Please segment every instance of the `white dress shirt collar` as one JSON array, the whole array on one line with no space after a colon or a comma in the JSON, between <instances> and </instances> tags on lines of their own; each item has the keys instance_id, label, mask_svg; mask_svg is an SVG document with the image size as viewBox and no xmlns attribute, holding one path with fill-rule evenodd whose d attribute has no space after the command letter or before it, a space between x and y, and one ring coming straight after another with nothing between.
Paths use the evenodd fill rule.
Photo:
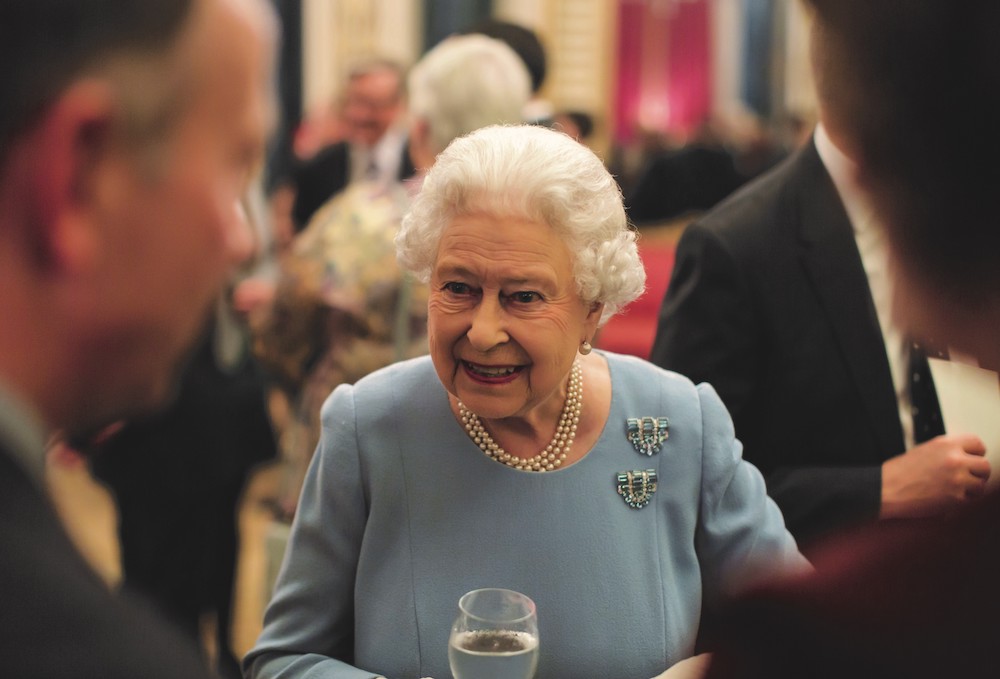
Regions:
<instances>
[{"instance_id":1,"label":"white dress shirt collar","mask_svg":"<svg viewBox=\"0 0 1000 679\"><path fill-rule=\"evenodd\" d=\"M857 165L833 144L821 123L815 128L814 139L818 153L834 184L853 228L854 236L868 281L869 288L883 339L895 391L898 411L906 448L914 446L913 424L907 374L910 347L901 329L894 322L892 316L893 281L889 271L887 246L883 230L878 225L872 209L856 183Z\"/></svg>"},{"instance_id":2,"label":"white dress shirt collar","mask_svg":"<svg viewBox=\"0 0 1000 679\"><path fill-rule=\"evenodd\" d=\"M815 129L814 138L817 151L832 180L844 206L855 232L872 228L874 224L873 213L856 182L857 164L835 146L822 124L818 124Z\"/></svg>"}]
</instances>

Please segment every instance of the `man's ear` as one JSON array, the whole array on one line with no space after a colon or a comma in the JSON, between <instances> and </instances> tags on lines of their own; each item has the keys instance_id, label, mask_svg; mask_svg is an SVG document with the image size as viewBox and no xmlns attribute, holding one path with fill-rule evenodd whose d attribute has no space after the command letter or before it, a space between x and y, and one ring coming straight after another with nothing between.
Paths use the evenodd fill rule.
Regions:
<instances>
[{"instance_id":1,"label":"man's ear","mask_svg":"<svg viewBox=\"0 0 1000 679\"><path fill-rule=\"evenodd\" d=\"M430 150L430 126L428 121L422 118L414 118L410 124L409 130L408 151L414 167L419 170L426 171L434 163L435 155Z\"/></svg>"},{"instance_id":2,"label":"man's ear","mask_svg":"<svg viewBox=\"0 0 1000 679\"><path fill-rule=\"evenodd\" d=\"M32 228L30 238L38 265L67 272L75 272L93 265L99 232L100 198L99 173L115 141L113 137L116 103L111 87L99 81L81 81L69 87L48 108L23 139L18 150L23 175L28 222Z\"/></svg>"}]
</instances>

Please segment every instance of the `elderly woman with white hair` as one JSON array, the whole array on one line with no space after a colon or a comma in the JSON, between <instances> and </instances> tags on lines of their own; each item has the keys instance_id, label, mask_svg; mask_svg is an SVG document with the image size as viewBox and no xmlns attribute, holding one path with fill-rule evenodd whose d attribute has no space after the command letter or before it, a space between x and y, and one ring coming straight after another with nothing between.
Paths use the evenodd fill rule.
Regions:
<instances>
[{"instance_id":1,"label":"elderly woman with white hair","mask_svg":"<svg viewBox=\"0 0 1000 679\"><path fill-rule=\"evenodd\" d=\"M324 407L322 440L306 480L288 551L258 644L245 661L250 677L449 678L448 641L461 594L494 586L523 592L537 604L540 654L536 676L548 679L648 678L693 654L702 609L777 571L801 568L805 564L755 468L743 461L729 416L713 389L636 359L591 349L600 324L643 291L644 275L618 187L596 155L561 132L530 126L493 126L456 140L437 158L396 239L402 267L429 281L429 356L395 364L334 392Z\"/></svg>"}]
</instances>

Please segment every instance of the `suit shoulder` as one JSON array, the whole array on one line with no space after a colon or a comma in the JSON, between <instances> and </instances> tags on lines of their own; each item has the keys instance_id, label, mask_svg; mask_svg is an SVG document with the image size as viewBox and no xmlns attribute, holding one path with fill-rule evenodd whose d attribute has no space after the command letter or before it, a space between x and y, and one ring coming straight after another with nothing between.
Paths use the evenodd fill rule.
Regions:
<instances>
[{"instance_id":1,"label":"suit shoulder","mask_svg":"<svg viewBox=\"0 0 1000 679\"><path fill-rule=\"evenodd\" d=\"M297 183L321 182L331 182L329 175L333 174L336 178L346 174L350 156L349 147L346 142L337 142L321 149L310 157L296 163L293 170L293 177Z\"/></svg>"},{"instance_id":2,"label":"suit shoulder","mask_svg":"<svg viewBox=\"0 0 1000 679\"><path fill-rule=\"evenodd\" d=\"M713 234L727 243L739 242L743 247L759 241L762 235L771 233L776 226L792 221L798 201L797 193L801 190L809 172L819 161L812 146L798 151L762 175L747 183L694 222L698 228Z\"/></svg>"},{"instance_id":3,"label":"suit shoulder","mask_svg":"<svg viewBox=\"0 0 1000 679\"><path fill-rule=\"evenodd\" d=\"M301 162L303 166L318 166L333 162L339 162L349 157L349 144L345 141L341 141L327 145L305 160Z\"/></svg>"}]
</instances>

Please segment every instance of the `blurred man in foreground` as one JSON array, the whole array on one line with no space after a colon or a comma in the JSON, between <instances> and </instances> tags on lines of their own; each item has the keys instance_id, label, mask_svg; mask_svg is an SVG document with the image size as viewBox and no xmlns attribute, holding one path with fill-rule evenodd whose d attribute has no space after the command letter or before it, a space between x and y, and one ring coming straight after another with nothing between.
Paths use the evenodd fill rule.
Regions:
<instances>
[{"instance_id":1,"label":"blurred man in foreground","mask_svg":"<svg viewBox=\"0 0 1000 679\"><path fill-rule=\"evenodd\" d=\"M252 237L237 208L250 172L261 155L272 114L269 87L276 28L266 5L258 0L8 0L0 6L0 97L0 336L0 631L0 664L6 677L205 677L198 652L140 606L109 592L72 546L43 492L44 441L51 436L80 437L116 420L147 412L164 404L172 392L176 374L232 266L250 254Z\"/></svg>"},{"instance_id":2,"label":"blurred man in foreground","mask_svg":"<svg viewBox=\"0 0 1000 679\"><path fill-rule=\"evenodd\" d=\"M828 56L818 64L825 86L840 93L828 119L831 132L848 144L848 153L859 161L858 183L868 192L887 235L896 286L894 313L911 332L975 357L984 368L1000 369L1000 211L998 207L1000 132L995 117L1000 101L1000 5L987 0L953 3L946 0L812 0L818 25L814 36ZM908 524L883 523L833 542L815 558L816 575L777 584L741 602L722 629L709 677L996 677L995 639L1000 635L1000 596L994 582L1000 567L1000 495L994 492L947 517Z\"/></svg>"}]
</instances>

